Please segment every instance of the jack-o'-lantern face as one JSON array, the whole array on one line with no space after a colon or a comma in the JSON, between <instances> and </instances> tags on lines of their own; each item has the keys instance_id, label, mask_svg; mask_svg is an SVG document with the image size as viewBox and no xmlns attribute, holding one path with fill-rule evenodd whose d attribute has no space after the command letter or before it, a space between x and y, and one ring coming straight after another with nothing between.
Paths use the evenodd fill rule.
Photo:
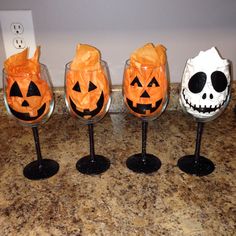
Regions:
<instances>
[{"instance_id":1,"label":"jack-o'-lantern face","mask_svg":"<svg viewBox=\"0 0 236 236\"><path fill-rule=\"evenodd\" d=\"M13 116L22 121L28 123L34 123L40 121L49 110L50 104L52 97L49 87L46 81L36 78L38 79L29 76L27 77L19 77L9 76L7 79L6 95L6 99L9 107L9 109Z\"/></svg>"},{"instance_id":2,"label":"jack-o'-lantern face","mask_svg":"<svg viewBox=\"0 0 236 236\"><path fill-rule=\"evenodd\" d=\"M79 71L67 70L66 75L66 95L67 103L73 115L78 116L85 119L90 119L104 113L109 99L109 84L105 74L103 70L89 71Z\"/></svg>"},{"instance_id":3,"label":"jack-o'-lantern face","mask_svg":"<svg viewBox=\"0 0 236 236\"><path fill-rule=\"evenodd\" d=\"M159 115L165 107L167 99L167 82L166 75L165 66L161 66L157 68L147 68L149 67L138 68L131 66L127 66L124 73L123 91L124 95L124 100L131 113L138 117L151 117Z\"/></svg>"}]
</instances>

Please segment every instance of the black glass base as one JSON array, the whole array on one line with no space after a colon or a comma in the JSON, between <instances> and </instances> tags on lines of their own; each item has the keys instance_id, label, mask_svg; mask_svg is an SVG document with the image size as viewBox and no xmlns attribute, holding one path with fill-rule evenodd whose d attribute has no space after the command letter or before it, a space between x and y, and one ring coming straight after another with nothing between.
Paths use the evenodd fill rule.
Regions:
<instances>
[{"instance_id":1,"label":"black glass base","mask_svg":"<svg viewBox=\"0 0 236 236\"><path fill-rule=\"evenodd\" d=\"M128 158L126 162L127 167L131 170L138 173L146 173L146 174L154 172L158 170L161 166L161 161L155 156L151 154L146 154L146 157L145 162L142 158L142 154L140 153L138 154L136 154Z\"/></svg>"},{"instance_id":2,"label":"black glass base","mask_svg":"<svg viewBox=\"0 0 236 236\"><path fill-rule=\"evenodd\" d=\"M31 180L38 180L45 179L51 177L57 173L59 169L59 165L56 161L48 159L43 159L41 168L39 168L38 161L34 161L30 163L24 168L23 173L25 177Z\"/></svg>"},{"instance_id":3,"label":"black glass base","mask_svg":"<svg viewBox=\"0 0 236 236\"><path fill-rule=\"evenodd\" d=\"M110 165L110 161L106 157L99 155L95 155L94 161L91 161L91 159L89 155L87 156L86 156L77 161L76 166L77 170L82 173L84 174L91 175L95 175L100 174L104 172L109 169Z\"/></svg>"},{"instance_id":4,"label":"black glass base","mask_svg":"<svg viewBox=\"0 0 236 236\"><path fill-rule=\"evenodd\" d=\"M193 155L188 155L179 159L177 164L180 169L184 172L191 175L201 176L205 176L208 175L214 171L215 167L212 161L202 156L199 157L199 161L197 165L195 162L195 156Z\"/></svg>"}]
</instances>

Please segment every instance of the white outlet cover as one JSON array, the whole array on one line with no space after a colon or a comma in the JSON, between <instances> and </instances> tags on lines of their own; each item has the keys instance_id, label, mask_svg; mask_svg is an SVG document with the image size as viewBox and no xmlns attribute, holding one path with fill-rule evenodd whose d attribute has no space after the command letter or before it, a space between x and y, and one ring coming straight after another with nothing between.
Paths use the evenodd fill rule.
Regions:
<instances>
[{"instance_id":1,"label":"white outlet cover","mask_svg":"<svg viewBox=\"0 0 236 236\"><path fill-rule=\"evenodd\" d=\"M7 58L14 54L18 53L22 51L27 47L29 47L29 57L33 56L36 49L36 46L34 30L32 15L32 11L30 10L17 10L13 11L0 11L0 17L2 33L3 38L6 57Z\"/></svg>"}]
</instances>

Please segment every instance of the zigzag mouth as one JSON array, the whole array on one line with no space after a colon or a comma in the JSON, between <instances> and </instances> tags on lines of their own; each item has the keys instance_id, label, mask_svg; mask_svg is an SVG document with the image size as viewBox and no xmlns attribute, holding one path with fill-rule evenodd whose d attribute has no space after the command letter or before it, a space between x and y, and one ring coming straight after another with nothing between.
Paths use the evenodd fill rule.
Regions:
<instances>
[{"instance_id":1,"label":"zigzag mouth","mask_svg":"<svg viewBox=\"0 0 236 236\"><path fill-rule=\"evenodd\" d=\"M152 104L139 104L138 102L136 107L133 106L133 102L127 98L126 98L128 106L136 113L140 114L144 114L145 116L146 112L146 111L150 111L150 113L152 113L156 111L158 109L162 102L162 99L161 99L156 102L154 107L152 107Z\"/></svg>"},{"instance_id":2,"label":"zigzag mouth","mask_svg":"<svg viewBox=\"0 0 236 236\"><path fill-rule=\"evenodd\" d=\"M186 90L185 88L182 92L183 97L185 101L194 111L198 111L200 113L210 113L214 112L218 110L224 105L227 100L229 95L227 95L225 100L224 100L222 104L217 105L213 107L212 106L211 104L209 107L205 105L206 106L201 106L200 104L198 108L196 105L191 104L191 103L186 97L184 93L185 89Z\"/></svg>"},{"instance_id":3,"label":"zigzag mouth","mask_svg":"<svg viewBox=\"0 0 236 236\"><path fill-rule=\"evenodd\" d=\"M17 118L21 120L28 121L33 121L39 118L44 112L46 108L46 103L44 103L41 107L37 112L38 112L38 115L34 117L32 117L28 114L30 113L24 113L18 112L9 106L11 113Z\"/></svg>"},{"instance_id":4,"label":"zigzag mouth","mask_svg":"<svg viewBox=\"0 0 236 236\"><path fill-rule=\"evenodd\" d=\"M102 92L99 99L97 103L97 108L91 111L88 109L84 109L83 112L82 112L78 110L77 109L75 104L69 96L70 102L70 104L73 111L78 115L82 117L93 117L97 115L102 109L104 102L104 96L103 92Z\"/></svg>"}]
</instances>

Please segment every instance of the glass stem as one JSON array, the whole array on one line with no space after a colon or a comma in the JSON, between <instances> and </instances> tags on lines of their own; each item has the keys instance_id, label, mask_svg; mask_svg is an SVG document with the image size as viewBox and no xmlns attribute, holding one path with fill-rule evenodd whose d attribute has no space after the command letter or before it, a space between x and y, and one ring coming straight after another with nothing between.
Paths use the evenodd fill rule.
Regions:
<instances>
[{"instance_id":1,"label":"glass stem","mask_svg":"<svg viewBox=\"0 0 236 236\"><path fill-rule=\"evenodd\" d=\"M142 161L145 162L146 162L146 148L147 136L147 132L148 122L146 121L142 121Z\"/></svg>"},{"instance_id":2,"label":"glass stem","mask_svg":"<svg viewBox=\"0 0 236 236\"><path fill-rule=\"evenodd\" d=\"M38 166L40 171L42 170L42 158L40 146L38 131L38 128L36 127L32 127L34 139L36 151L37 157Z\"/></svg>"},{"instance_id":3,"label":"glass stem","mask_svg":"<svg viewBox=\"0 0 236 236\"><path fill-rule=\"evenodd\" d=\"M89 137L90 151L90 156L91 162L95 162L95 156L94 141L94 137L93 124L88 124Z\"/></svg>"},{"instance_id":4,"label":"glass stem","mask_svg":"<svg viewBox=\"0 0 236 236\"><path fill-rule=\"evenodd\" d=\"M197 135L196 139L195 152L194 157L195 155L195 165L198 165L199 164L200 150L201 144L201 140L203 129L204 123L202 122L198 122L197 127Z\"/></svg>"}]
</instances>

